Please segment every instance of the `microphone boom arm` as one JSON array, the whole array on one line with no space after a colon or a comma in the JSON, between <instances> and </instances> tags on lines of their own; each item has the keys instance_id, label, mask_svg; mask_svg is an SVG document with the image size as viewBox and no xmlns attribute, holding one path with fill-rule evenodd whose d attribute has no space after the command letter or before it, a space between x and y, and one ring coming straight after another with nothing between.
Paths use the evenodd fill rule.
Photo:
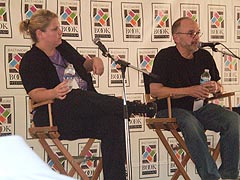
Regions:
<instances>
[{"instance_id":1,"label":"microphone boom arm","mask_svg":"<svg viewBox=\"0 0 240 180\"><path fill-rule=\"evenodd\" d=\"M240 57L239 57L232 52L231 51L229 52L223 51L216 48L212 48L213 51L222 53L223 56L228 55L226 56L230 56L236 58L240 60ZM228 51L229 49L225 47Z\"/></svg>"},{"instance_id":2,"label":"microphone boom arm","mask_svg":"<svg viewBox=\"0 0 240 180\"><path fill-rule=\"evenodd\" d=\"M129 67L133 69L148 75L153 78L156 79L158 79L158 76L157 75L152 73L145 70L140 69L132 65L128 62L124 60L118 59L119 60L114 59L114 57L108 52L105 53L104 51L103 54L105 57L109 57L111 59L116 63L120 65L125 67Z\"/></svg>"},{"instance_id":3,"label":"microphone boom arm","mask_svg":"<svg viewBox=\"0 0 240 180\"><path fill-rule=\"evenodd\" d=\"M95 38L93 41L95 45L96 44L102 52L102 54L104 57L108 57L114 61L116 63L120 65L122 66L120 67L129 67L133 69L148 75L149 76L155 79L158 79L158 76L152 73L149 73L149 72L138 68L130 64L130 63L120 59L119 60L115 60L113 56L108 52L106 47L104 45L99 38Z\"/></svg>"}]
</instances>

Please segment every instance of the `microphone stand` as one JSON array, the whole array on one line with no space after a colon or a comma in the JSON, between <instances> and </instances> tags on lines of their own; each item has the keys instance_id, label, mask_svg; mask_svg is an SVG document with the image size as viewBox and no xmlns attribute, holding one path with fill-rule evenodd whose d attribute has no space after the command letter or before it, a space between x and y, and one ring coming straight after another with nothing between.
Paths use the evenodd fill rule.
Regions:
<instances>
[{"instance_id":1,"label":"microphone stand","mask_svg":"<svg viewBox=\"0 0 240 180\"><path fill-rule=\"evenodd\" d=\"M102 55L106 57L108 57L116 63L120 65L121 67L122 76L123 90L123 104L124 106L123 113L125 128L125 134L126 150L127 168L127 174L128 180L132 180L132 172L131 155L130 136L129 125L128 112L126 96L126 86L125 77L126 67L129 67L136 70L146 74L153 77L154 78L156 78L156 75L140 69L136 67L131 65L130 63L123 60L117 60L108 52L103 51L100 49L102 52Z\"/></svg>"},{"instance_id":2,"label":"microphone stand","mask_svg":"<svg viewBox=\"0 0 240 180\"><path fill-rule=\"evenodd\" d=\"M230 51L227 47L223 45L229 52L225 52L225 51L220 50L214 47L212 47L212 49L214 52L220 52L224 56L227 55L236 58L240 60L240 57L237 56L237 55L234 54L233 52ZM229 53L230 52L230 53Z\"/></svg>"}]
</instances>

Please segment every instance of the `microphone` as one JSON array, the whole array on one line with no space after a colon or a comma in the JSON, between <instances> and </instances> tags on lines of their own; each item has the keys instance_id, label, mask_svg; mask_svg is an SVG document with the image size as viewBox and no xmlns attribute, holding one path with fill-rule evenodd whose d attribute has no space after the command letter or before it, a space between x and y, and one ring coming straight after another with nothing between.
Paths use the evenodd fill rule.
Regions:
<instances>
[{"instance_id":1,"label":"microphone","mask_svg":"<svg viewBox=\"0 0 240 180\"><path fill-rule=\"evenodd\" d=\"M98 47L102 52L103 56L107 57L109 54L106 47L105 48L104 44L102 44L101 40L99 38L95 38L93 41L95 45L96 44Z\"/></svg>"},{"instance_id":2,"label":"microphone","mask_svg":"<svg viewBox=\"0 0 240 180\"><path fill-rule=\"evenodd\" d=\"M215 46L221 44L220 42L199 42L198 46L199 48L208 47L214 48Z\"/></svg>"}]
</instances>

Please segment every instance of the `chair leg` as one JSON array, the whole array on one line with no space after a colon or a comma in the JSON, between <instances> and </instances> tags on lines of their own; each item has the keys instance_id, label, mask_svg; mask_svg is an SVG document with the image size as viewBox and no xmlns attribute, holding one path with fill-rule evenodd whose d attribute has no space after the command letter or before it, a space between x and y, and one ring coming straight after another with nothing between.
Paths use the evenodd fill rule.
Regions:
<instances>
[{"instance_id":1,"label":"chair leg","mask_svg":"<svg viewBox=\"0 0 240 180\"><path fill-rule=\"evenodd\" d=\"M191 157L187 154L186 154L183 159L181 163L183 167L185 167L187 163L190 158ZM172 180L177 180L181 174L181 172L178 168L172 177Z\"/></svg>"},{"instance_id":2,"label":"chair leg","mask_svg":"<svg viewBox=\"0 0 240 180\"><path fill-rule=\"evenodd\" d=\"M93 175L91 180L97 180L98 179L100 174L102 170L102 159L100 159L96 168Z\"/></svg>"},{"instance_id":3,"label":"chair leg","mask_svg":"<svg viewBox=\"0 0 240 180\"><path fill-rule=\"evenodd\" d=\"M219 140L213 152L212 158L213 156L214 161L216 161L220 153L220 141Z\"/></svg>"},{"instance_id":4,"label":"chair leg","mask_svg":"<svg viewBox=\"0 0 240 180\"><path fill-rule=\"evenodd\" d=\"M76 163L72 156L66 149L60 141L59 139L52 139L52 140L54 143L63 154L67 159L70 164L71 164L72 168L74 168L82 179L83 180L89 180L89 179L85 173L80 167L78 163ZM70 176L69 173L68 176Z\"/></svg>"},{"instance_id":5,"label":"chair leg","mask_svg":"<svg viewBox=\"0 0 240 180\"><path fill-rule=\"evenodd\" d=\"M186 153L187 154L190 156L190 154L188 150L185 142L182 138L177 131L178 130L173 129L175 130L170 130L173 135L181 145L184 150Z\"/></svg>"},{"instance_id":6,"label":"chair leg","mask_svg":"<svg viewBox=\"0 0 240 180\"><path fill-rule=\"evenodd\" d=\"M91 147L95 140L96 139L89 138L88 141L84 147L80 154L81 157L84 157L86 155L88 151ZM76 170L72 167L69 172L69 176L73 176L76 171ZM99 176L102 169L102 165L99 173ZM80 165L79 162L78 164ZM94 173L95 175L95 172Z\"/></svg>"},{"instance_id":7,"label":"chair leg","mask_svg":"<svg viewBox=\"0 0 240 180\"><path fill-rule=\"evenodd\" d=\"M62 174L67 175L67 173L60 162L57 156L56 155L49 146L45 139L44 138L40 138L39 141L42 146L49 156L53 161L56 166L58 171Z\"/></svg>"},{"instance_id":8,"label":"chair leg","mask_svg":"<svg viewBox=\"0 0 240 180\"><path fill-rule=\"evenodd\" d=\"M191 157L191 156L184 141L177 131L178 130L172 129L170 129L170 130L173 135L181 145L184 150L186 154L183 158L183 159L181 163L183 167L185 167L187 163ZM172 180L177 180L178 178L181 174L180 170L178 168L177 170L174 174L172 178Z\"/></svg>"},{"instance_id":9,"label":"chair leg","mask_svg":"<svg viewBox=\"0 0 240 180\"><path fill-rule=\"evenodd\" d=\"M187 148L185 143L176 130L170 130L171 132L178 141L182 146L186 153L186 154L183 159L181 163L183 167L185 167L188 161L191 157L191 156ZM220 143L219 140L214 150L213 151L212 158L213 156L214 161L216 161L220 153ZM177 169L177 170L173 176L172 179L173 180L179 179L178 178L181 173L179 169Z\"/></svg>"},{"instance_id":10,"label":"chair leg","mask_svg":"<svg viewBox=\"0 0 240 180\"><path fill-rule=\"evenodd\" d=\"M186 172L183 166L179 161L175 155L172 149L168 143L167 139L164 137L163 133L160 129L156 129L156 132L164 145L172 159L173 159L176 165L181 173L185 180L191 180L187 173ZM173 178L171 179L173 180Z\"/></svg>"}]
</instances>

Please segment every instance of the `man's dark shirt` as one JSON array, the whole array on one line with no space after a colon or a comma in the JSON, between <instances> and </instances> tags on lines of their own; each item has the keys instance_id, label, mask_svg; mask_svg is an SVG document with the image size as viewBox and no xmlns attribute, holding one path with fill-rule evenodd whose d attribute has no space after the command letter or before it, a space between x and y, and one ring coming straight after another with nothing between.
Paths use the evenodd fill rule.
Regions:
<instances>
[{"instance_id":1,"label":"man's dark shirt","mask_svg":"<svg viewBox=\"0 0 240 180\"><path fill-rule=\"evenodd\" d=\"M171 46L173 47L166 48L159 51L155 58L152 70L152 73L157 75L160 77L157 79L150 78L150 83L160 83L167 87L178 88L191 86L200 84L200 77L204 70L205 69L209 69L211 76L211 80L216 81L220 80L219 73L214 60L212 56L208 51L201 49L194 53L194 59L186 59L182 57L175 46ZM182 98L172 100L172 107L176 107L181 108L192 111L193 107L194 98L190 96L187 96ZM166 109L167 105L166 100L157 101L159 110Z\"/></svg>"}]
</instances>

